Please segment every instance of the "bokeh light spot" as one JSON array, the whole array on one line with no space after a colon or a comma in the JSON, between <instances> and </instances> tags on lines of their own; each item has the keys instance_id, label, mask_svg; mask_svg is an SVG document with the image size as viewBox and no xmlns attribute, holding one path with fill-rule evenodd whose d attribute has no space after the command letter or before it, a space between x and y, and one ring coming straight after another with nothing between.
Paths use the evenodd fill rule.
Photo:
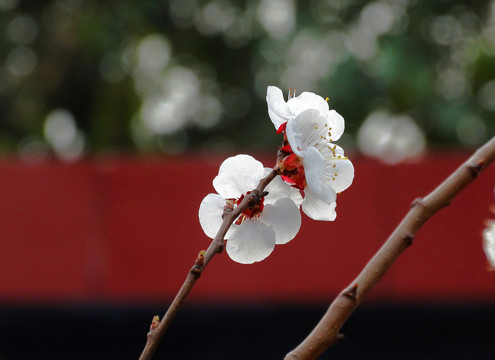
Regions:
<instances>
[{"instance_id":1,"label":"bokeh light spot","mask_svg":"<svg viewBox=\"0 0 495 360\"><path fill-rule=\"evenodd\" d=\"M270 37L277 39L285 38L292 32L295 26L296 10L294 1L290 0L261 0L261 1L258 7L258 19L261 24Z\"/></svg>"},{"instance_id":2,"label":"bokeh light spot","mask_svg":"<svg viewBox=\"0 0 495 360\"><path fill-rule=\"evenodd\" d=\"M30 16L23 15L15 17L13 20L11 20L8 26L7 33L10 40L20 45L27 45L33 42L36 38L38 34L38 25L35 19Z\"/></svg>"},{"instance_id":3,"label":"bokeh light spot","mask_svg":"<svg viewBox=\"0 0 495 360\"><path fill-rule=\"evenodd\" d=\"M36 53L31 49L27 47L18 47L11 50L8 55L7 60L7 66L10 72L15 75L20 77L29 75L33 71L37 65L38 59Z\"/></svg>"}]
</instances>

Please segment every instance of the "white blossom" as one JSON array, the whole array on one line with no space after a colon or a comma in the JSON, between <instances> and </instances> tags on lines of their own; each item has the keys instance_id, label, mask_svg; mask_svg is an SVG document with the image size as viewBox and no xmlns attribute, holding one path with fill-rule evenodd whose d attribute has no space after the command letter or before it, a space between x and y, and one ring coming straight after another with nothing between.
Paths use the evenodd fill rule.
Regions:
<instances>
[{"instance_id":1,"label":"white blossom","mask_svg":"<svg viewBox=\"0 0 495 360\"><path fill-rule=\"evenodd\" d=\"M278 165L283 179L292 186L300 190L303 194L302 209L311 219L333 221L336 217L336 195L348 188L352 183L354 176L354 168L350 160L344 156L344 149L332 143L340 138L344 131L345 126L343 118L334 110L330 110L327 101L318 95L306 91L297 97L291 94L288 101L284 102L281 90L270 85L267 90L267 99L269 115L277 131L285 131L285 143L282 149L288 154Z\"/></svg>"},{"instance_id":2,"label":"white blossom","mask_svg":"<svg viewBox=\"0 0 495 360\"><path fill-rule=\"evenodd\" d=\"M483 246L485 254L492 268L495 269L495 221L488 221L488 226L484 229L483 234Z\"/></svg>"},{"instance_id":3,"label":"white blossom","mask_svg":"<svg viewBox=\"0 0 495 360\"><path fill-rule=\"evenodd\" d=\"M317 110L323 118L325 118L332 130L332 137L330 141L336 141L344 134L345 125L343 117L334 110L330 110L327 100L311 92L304 92L295 97L295 90L290 90L287 103L285 101L281 90L274 86L268 86L266 101L267 99L269 117L277 130L280 130L280 127L306 110L311 109Z\"/></svg>"},{"instance_id":4,"label":"white blossom","mask_svg":"<svg viewBox=\"0 0 495 360\"><path fill-rule=\"evenodd\" d=\"M299 230L301 223L301 216L297 205L291 199L291 188L277 177L265 189L268 193L257 206L247 209L235 220L225 236L227 240L226 247L227 254L236 262L248 264L263 260L272 252L276 244L284 244L293 239ZM208 194L203 200L199 209L199 220L205 234L211 238L215 237L222 223L222 217L225 205L229 202L237 206L250 191L256 188L260 180L269 173L272 169L265 169L261 163L248 155L239 155L226 159L220 167L219 173L212 182L217 194Z\"/></svg>"}]
</instances>

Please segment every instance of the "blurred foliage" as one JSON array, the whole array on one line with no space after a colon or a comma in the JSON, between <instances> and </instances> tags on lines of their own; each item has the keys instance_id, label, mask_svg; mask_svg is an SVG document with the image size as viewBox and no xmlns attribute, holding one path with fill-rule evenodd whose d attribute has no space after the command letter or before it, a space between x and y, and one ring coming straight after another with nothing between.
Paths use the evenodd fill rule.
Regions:
<instances>
[{"instance_id":1,"label":"blurred foliage","mask_svg":"<svg viewBox=\"0 0 495 360\"><path fill-rule=\"evenodd\" d=\"M110 151L179 153L186 150L248 148L272 149L280 142L268 117L264 98L267 85L313 92L330 97L330 105L346 118L347 134L343 140L351 149L363 121L374 111L382 110L411 117L425 135L430 146L475 147L495 133L495 5L492 1L342 0L244 0L97 1L93 0L64 0L46 1L0 0L0 151L28 156L55 153L69 160L78 158L84 154Z\"/></svg>"}]
</instances>

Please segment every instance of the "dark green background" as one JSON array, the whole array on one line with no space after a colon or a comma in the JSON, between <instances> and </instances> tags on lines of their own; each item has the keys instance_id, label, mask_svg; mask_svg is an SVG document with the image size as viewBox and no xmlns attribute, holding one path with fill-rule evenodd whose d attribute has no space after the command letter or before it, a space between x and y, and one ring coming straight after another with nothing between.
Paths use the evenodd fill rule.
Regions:
<instances>
[{"instance_id":1,"label":"dark green background","mask_svg":"<svg viewBox=\"0 0 495 360\"><path fill-rule=\"evenodd\" d=\"M305 33L316 42L337 31L343 40L359 25L369 1L312 0L294 2L295 26L283 38L273 38L260 23L258 13L259 1L182 1L181 17L174 12L179 1L112 1L70 0L66 1L18 1L18 5L0 12L0 68L3 72L3 89L0 93L0 151L13 155L31 142L48 145L43 132L46 117L53 109L64 108L73 114L85 139L87 153L117 152L174 153L191 150L273 149L279 142L267 115L264 90L269 83L286 89L283 74L291 65L290 47L298 36ZM375 54L369 59L360 58L346 50L346 45L327 49L337 60L326 74L316 76L307 88L298 88L297 82L293 85L298 91L309 90L330 98L330 103L346 120L348 146L352 148L357 129L368 114L377 108L386 108L390 113L409 114L425 133L430 147L474 147L486 140L495 131L494 106L483 106L479 91L495 77L495 35L491 35L491 1L403 1L380 2L399 7L402 13L388 32L374 36L377 46ZM200 81L201 94L211 95L221 104L219 120L214 126L204 128L188 120L180 130L164 134L156 133L138 141L134 132L143 100L134 86L132 51L140 40L153 33L161 34L170 47L171 59L161 71L165 76L173 67L180 66L194 72ZM234 30L228 27L204 33L198 24L205 8L212 4L233 14L229 27L246 22L250 26L241 42L228 41ZM26 76L14 76L9 71L8 56L17 47L30 48L36 54L36 67ZM9 37L9 23L20 15L35 19L38 35L28 44L20 44ZM463 82L439 86L446 70L452 70ZM101 69L104 62L119 76L111 82L103 79ZM463 134L472 127L467 119L473 119L478 135L462 142ZM438 42L432 34L436 23L447 40ZM320 56L309 51L304 56ZM202 113L194 116L201 121ZM191 104L199 99L190 98Z\"/></svg>"}]
</instances>

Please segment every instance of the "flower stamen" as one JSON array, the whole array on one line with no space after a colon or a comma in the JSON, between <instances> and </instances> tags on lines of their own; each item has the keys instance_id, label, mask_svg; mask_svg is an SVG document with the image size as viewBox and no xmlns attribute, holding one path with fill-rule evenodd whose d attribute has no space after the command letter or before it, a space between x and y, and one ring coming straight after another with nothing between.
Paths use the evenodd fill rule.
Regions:
<instances>
[{"instance_id":1,"label":"flower stamen","mask_svg":"<svg viewBox=\"0 0 495 360\"><path fill-rule=\"evenodd\" d=\"M296 89L290 88L289 87L288 100L289 100L295 97L296 97Z\"/></svg>"},{"instance_id":2,"label":"flower stamen","mask_svg":"<svg viewBox=\"0 0 495 360\"><path fill-rule=\"evenodd\" d=\"M241 214L235 222L236 225L240 225L243 222L248 219L258 219L261 214L264 208L264 198L262 198L259 203L251 207L246 208ZM245 196L243 195L236 201L236 205L239 205L241 203ZM249 191L245 194L247 195L251 192Z\"/></svg>"}]
</instances>

